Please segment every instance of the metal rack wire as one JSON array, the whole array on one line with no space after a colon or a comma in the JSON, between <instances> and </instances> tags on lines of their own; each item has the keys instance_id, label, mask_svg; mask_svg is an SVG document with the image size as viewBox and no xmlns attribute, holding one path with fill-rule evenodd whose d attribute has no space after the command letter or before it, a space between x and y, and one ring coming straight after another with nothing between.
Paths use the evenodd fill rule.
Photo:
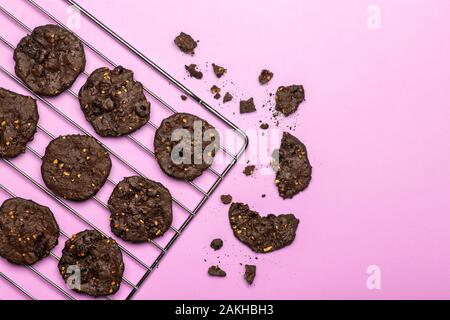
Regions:
<instances>
[{"instance_id":1,"label":"metal rack wire","mask_svg":"<svg viewBox=\"0 0 450 320\"><path fill-rule=\"evenodd\" d=\"M148 242L160 252L152 264L147 264L131 251L119 245L123 253L140 266L146 271L136 284L124 277L123 281L131 290L125 299L131 299L150 275L183 232L233 167L248 146L248 138L244 132L182 84L113 31L94 16L72 0L60 0L73 6L98 27L131 52L184 93L190 97L228 127L235 130L236 134L242 139L242 145L238 152L234 154L221 145L220 150L231 160L221 173L212 168L208 169L216 178L210 187L206 191L194 182L187 183L196 192L200 193L202 197L193 210L174 197L174 203L188 214L179 228L171 227L174 234L164 247L152 240ZM103 231L72 207L64 200L60 198L41 184L10 160L2 159L9 167L18 173L34 186L50 197L76 218L91 228L96 230L105 235ZM92 136L89 132L45 98L35 94L16 76L0 65L0 72L13 80L58 116L83 134ZM63 295L67 300L76 298L45 275L30 265L28 269ZM32 0L24 0L32 7L59 26L68 30L66 26L47 10ZM147 178L142 172L101 141L102 144L114 158L136 174ZM97 56L114 68L118 65L89 42L77 35L81 42ZM22 287L11 277L0 271L0 277L30 299L37 299ZM0 11L4 16L29 33L33 30L7 10L0 5ZM177 112L172 106L144 85L144 91L173 114ZM131 135L124 137L148 155L154 157L154 152ZM39 124L37 129L52 140L55 136ZM0 189L11 197L17 197L14 193L0 183ZM14 46L0 35L0 42L13 51ZM38 159L42 157L36 150L28 146L27 150ZM103 208L108 209L107 204L95 196L94 201ZM70 89L66 91L77 100L77 94ZM156 130L157 125L150 121L146 125ZM114 186L118 183L108 178L107 182ZM61 236L68 238L68 234L61 230ZM56 260L60 258L52 252L51 256ZM86 77L89 73L83 72ZM112 300L111 296L106 298Z\"/></svg>"}]
</instances>

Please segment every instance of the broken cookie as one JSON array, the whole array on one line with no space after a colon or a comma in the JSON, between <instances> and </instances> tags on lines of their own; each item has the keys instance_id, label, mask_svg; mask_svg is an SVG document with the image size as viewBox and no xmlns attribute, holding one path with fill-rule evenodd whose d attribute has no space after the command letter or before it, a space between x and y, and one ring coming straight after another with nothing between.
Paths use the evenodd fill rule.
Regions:
<instances>
[{"instance_id":1,"label":"broken cookie","mask_svg":"<svg viewBox=\"0 0 450 320\"><path fill-rule=\"evenodd\" d=\"M251 98L247 100L241 100L240 103L240 112L241 114L245 113L249 113L257 111L254 103L253 98Z\"/></svg>"},{"instance_id":2,"label":"broken cookie","mask_svg":"<svg viewBox=\"0 0 450 320\"><path fill-rule=\"evenodd\" d=\"M276 103L275 109L280 112L284 114L284 116L288 116L296 111L301 103L305 100L305 94L303 86L299 85L292 85L287 87L281 86L277 90L275 99Z\"/></svg>"},{"instance_id":3,"label":"broken cookie","mask_svg":"<svg viewBox=\"0 0 450 320\"><path fill-rule=\"evenodd\" d=\"M213 67L214 72L218 79L219 78L220 78L226 73L227 69L224 69L226 68L220 66L213 63L212 65Z\"/></svg>"},{"instance_id":4,"label":"broken cookie","mask_svg":"<svg viewBox=\"0 0 450 320\"><path fill-rule=\"evenodd\" d=\"M259 78L259 83L262 85L267 84L273 77L273 73L270 71L266 69L263 69L260 74L258 80Z\"/></svg>"},{"instance_id":5,"label":"broken cookie","mask_svg":"<svg viewBox=\"0 0 450 320\"><path fill-rule=\"evenodd\" d=\"M197 42L189 35L183 32L182 32L175 38L174 42L182 52L190 54L194 54L194 51L197 46Z\"/></svg>"},{"instance_id":6,"label":"broken cookie","mask_svg":"<svg viewBox=\"0 0 450 320\"><path fill-rule=\"evenodd\" d=\"M226 272L222 270L219 266L211 266L208 270L208 274L211 276L220 277L224 277L226 276Z\"/></svg>"},{"instance_id":7,"label":"broken cookie","mask_svg":"<svg viewBox=\"0 0 450 320\"><path fill-rule=\"evenodd\" d=\"M190 64L189 66L185 65L185 68L191 77L198 79L202 79L203 75L203 73L201 71L197 70L197 65L195 64Z\"/></svg>"},{"instance_id":8,"label":"broken cookie","mask_svg":"<svg viewBox=\"0 0 450 320\"><path fill-rule=\"evenodd\" d=\"M244 278L249 285L251 285L253 282L256 275L256 266L254 265L245 265L245 271Z\"/></svg>"}]
</instances>

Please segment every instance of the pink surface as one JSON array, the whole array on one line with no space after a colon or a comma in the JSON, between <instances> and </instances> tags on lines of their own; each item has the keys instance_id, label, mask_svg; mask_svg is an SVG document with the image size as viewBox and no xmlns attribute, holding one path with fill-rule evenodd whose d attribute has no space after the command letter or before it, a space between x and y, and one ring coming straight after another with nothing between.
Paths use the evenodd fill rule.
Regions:
<instances>
[{"instance_id":1,"label":"pink surface","mask_svg":"<svg viewBox=\"0 0 450 320\"><path fill-rule=\"evenodd\" d=\"M282 200L275 189L272 175L264 174L260 164L254 177L243 177L241 163L235 168L136 295L139 299L278 299L343 298L448 298L450 290L449 182L450 178L449 128L450 110L447 96L450 70L449 21L446 14L450 8L447 0L378 0L376 4L381 10L381 30L367 28L367 9L373 1L359 0L327 1L197 0L157 1L79 0L81 4L156 62L244 129L256 129L262 119L275 128L268 109L261 106L279 85L301 84L305 86L307 100L297 113L287 119L281 117L280 130L294 125L294 134L306 144L314 170L310 187L292 200ZM227 208L218 201L222 193L231 193L235 200L245 202L262 213L294 213L301 220L296 241L289 248L265 255L256 255L234 238L227 219ZM180 102L179 93L84 19L78 33L121 64L135 70L136 77L178 108L212 118L191 102ZM0 162L0 181L19 196L32 198L52 208L62 228L71 233L85 229L61 207ZM174 195L193 205L199 200L184 185L167 180L150 157L147 166L142 164L143 156L124 139L104 140L156 180L167 181ZM11 276L39 298L62 298L28 271L13 267L0 260L0 271ZM255 97L258 113L239 116L237 100L224 106L212 99L208 88L219 82L237 97ZM24 1L1 0L0 4L18 15L31 28L49 21ZM201 40L194 57L184 55L174 47L172 39L182 30ZM39 103L42 125L56 134L77 132ZM104 209L91 202L73 206L108 231L108 217ZM90 131L73 98L66 94L52 102ZM13 162L40 181L39 162L29 152ZM15 45L25 33L1 14L2 35ZM366 268L375 264L381 269L381 290L368 290ZM242 280L243 267L239 263L256 263L258 272L254 285L250 287ZM64 1L41 1L51 12L65 22L68 16ZM35 266L62 286L53 259L49 258ZM202 81L186 78L183 64L196 63L206 72ZM151 262L158 251L149 245L127 246ZM206 276L207 267L219 263L229 273L225 280ZM269 86L261 87L256 80L261 68L268 68L276 74ZM0 298L24 298L0 278ZM223 80L217 81L207 63L215 62L229 68ZM11 51L0 44L1 65L12 71ZM127 261L126 277L135 282L142 274L142 269ZM135 136L152 148L153 130L147 127ZM30 146L42 153L48 140L41 132ZM0 86L26 93L4 75L0 73ZM225 240L222 251L213 252L208 245L215 236ZM152 99L152 121L158 123L165 115ZM129 174L116 163L111 177L117 181ZM87 69L88 73L102 64L90 54ZM177 208L175 225L182 223L184 213ZM105 201L112 189L107 185L99 197ZM122 299L130 288L124 286L117 297ZM73 88L76 92L85 79L81 76ZM198 183L207 185L211 178L205 177ZM1 202L7 197L1 192ZM54 251L60 255L61 246Z\"/></svg>"}]
</instances>

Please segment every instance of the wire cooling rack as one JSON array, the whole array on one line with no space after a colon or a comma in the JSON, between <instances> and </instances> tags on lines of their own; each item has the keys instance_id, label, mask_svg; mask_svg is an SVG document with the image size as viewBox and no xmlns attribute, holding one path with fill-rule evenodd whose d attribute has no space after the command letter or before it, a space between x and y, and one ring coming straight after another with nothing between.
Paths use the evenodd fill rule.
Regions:
<instances>
[{"instance_id":1,"label":"wire cooling rack","mask_svg":"<svg viewBox=\"0 0 450 320\"><path fill-rule=\"evenodd\" d=\"M190 90L113 31L98 19L74 1L70 0L59 0L74 7L91 23L93 28L100 29L106 36L111 38L185 94L192 98L194 102L200 105L211 115L211 119L206 119L214 125L214 121L219 121L227 128L232 129L242 142L236 152L231 152L221 145L220 150L227 161L225 167L218 170L211 167L208 171L214 178L207 187L198 185L195 181L184 183L186 192L200 194L200 200L194 206L190 206L173 196L174 206L185 212L179 227L171 227L172 234L164 244L150 239L149 244L157 250L156 258L151 262L146 262L146 250L139 249L131 244L122 243L117 239L126 261L126 271L130 264L137 265L142 271L142 275L135 280L124 277L120 291L126 291L120 295L126 299L131 299L149 276L157 267L162 259L166 254L227 175L248 146L248 138L244 132ZM37 299L19 280L27 269L32 273L32 282L43 281L64 298L73 300L84 297L67 289L62 279L57 279L34 266L22 267L14 266L0 271L0 277L25 297L32 299ZM64 212L66 216L76 220L87 228L94 229L109 237L111 231L103 226L98 226L71 203L58 197L41 182L14 160L2 159L5 164L34 188L39 190L57 204ZM53 113L61 120L79 133L94 136L70 116L48 99L35 94L17 77L4 66L0 64L0 72L15 83L38 101L39 108L43 107ZM105 139L95 136L109 152L113 159L134 174L152 179L152 177L143 173L141 169L127 161L123 155L108 146L110 140ZM67 29L65 25L46 9L33 0L24 0L26 6L22 9L31 15L42 15L51 22ZM2 20L8 20L29 34L35 26L28 26L13 13L0 5L0 11L3 16ZM144 91L152 101L152 114L156 104L172 113L178 112L173 107L144 84ZM111 67L119 65L92 44L75 33L92 54ZM150 158L154 158L154 152L132 134L122 138L142 151ZM39 162L42 156L35 148L29 145L26 153L20 157L35 157ZM0 190L8 197L19 197L5 185L0 174ZM39 123L37 131L48 139L54 139L55 135ZM97 195L91 200L107 212L108 208L106 202ZM73 100L74 108L79 108L76 93L70 89L62 95L70 95ZM0 42L12 51L16 47L0 34ZM59 257L54 250L47 259L51 259L55 270ZM64 241L71 236L61 228L61 237ZM159 126L150 120L146 126L154 130ZM112 188L118 183L109 177L107 182ZM153 163L159 171L155 159L147 161ZM88 72L83 72L83 76L88 76ZM104 298L113 300L112 296ZM39 286L39 282L32 285Z\"/></svg>"}]
</instances>

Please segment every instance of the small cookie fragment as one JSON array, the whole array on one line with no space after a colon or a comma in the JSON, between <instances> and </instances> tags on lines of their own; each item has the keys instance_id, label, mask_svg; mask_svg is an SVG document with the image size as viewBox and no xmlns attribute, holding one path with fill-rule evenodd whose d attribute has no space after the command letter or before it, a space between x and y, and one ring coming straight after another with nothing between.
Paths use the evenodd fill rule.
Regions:
<instances>
[{"instance_id":1,"label":"small cookie fragment","mask_svg":"<svg viewBox=\"0 0 450 320\"><path fill-rule=\"evenodd\" d=\"M255 112L256 110L256 109L253 98L251 98L247 100L241 100L240 103L240 112L241 114Z\"/></svg>"},{"instance_id":2,"label":"small cookie fragment","mask_svg":"<svg viewBox=\"0 0 450 320\"><path fill-rule=\"evenodd\" d=\"M285 87L281 85L277 90L275 99L276 103L275 109L280 112L284 114L286 117L298 110L299 105L303 102L305 98L305 94L304 89L302 85L293 85Z\"/></svg>"},{"instance_id":3,"label":"small cookie fragment","mask_svg":"<svg viewBox=\"0 0 450 320\"><path fill-rule=\"evenodd\" d=\"M233 96L228 92L227 91L223 98L223 103L226 103L232 100L233 98Z\"/></svg>"},{"instance_id":4,"label":"small cookie fragment","mask_svg":"<svg viewBox=\"0 0 450 320\"><path fill-rule=\"evenodd\" d=\"M221 200L223 204L230 204L232 201L232 196L228 194L226 195L221 195Z\"/></svg>"},{"instance_id":5,"label":"small cookie fragment","mask_svg":"<svg viewBox=\"0 0 450 320\"><path fill-rule=\"evenodd\" d=\"M185 65L185 68L191 77L198 79L202 79L203 75L203 73L201 71L197 70L197 65L195 64L190 64L189 66Z\"/></svg>"},{"instance_id":6,"label":"small cookie fragment","mask_svg":"<svg viewBox=\"0 0 450 320\"><path fill-rule=\"evenodd\" d=\"M243 173L247 176L251 176L254 172L256 167L254 166L256 165L249 165L245 167Z\"/></svg>"},{"instance_id":7,"label":"small cookie fragment","mask_svg":"<svg viewBox=\"0 0 450 320\"><path fill-rule=\"evenodd\" d=\"M155 238L163 236L165 232L169 229L172 223L172 197L168 189L160 183L150 180L140 176L132 176L124 179L117 184L108 201L108 207L111 213L110 220L111 229L114 234L126 241L137 243L140 242L145 242Z\"/></svg>"},{"instance_id":8,"label":"small cookie fragment","mask_svg":"<svg viewBox=\"0 0 450 320\"><path fill-rule=\"evenodd\" d=\"M225 69L225 68L215 64L214 62L212 65L213 66L213 70L215 74L218 77L216 78L220 78L226 73L227 69Z\"/></svg>"},{"instance_id":9,"label":"small cookie fragment","mask_svg":"<svg viewBox=\"0 0 450 320\"><path fill-rule=\"evenodd\" d=\"M269 124L265 123L262 123L260 126L261 129L266 130L269 128Z\"/></svg>"},{"instance_id":10,"label":"small cookie fragment","mask_svg":"<svg viewBox=\"0 0 450 320\"><path fill-rule=\"evenodd\" d=\"M182 52L190 54L194 54L194 51L197 46L197 42L188 34L181 32L174 40L175 43Z\"/></svg>"},{"instance_id":11,"label":"small cookie fragment","mask_svg":"<svg viewBox=\"0 0 450 320\"><path fill-rule=\"evenodd\" d=\"M0 208L0 256L15 264L22 265L31 265L48 256L53 248L58 244L59 228L51 210L32 201L19 198L13 198L5 201Z\"/></svg>"},{"instance_id":12,"label":"small cookie fragment","mask_svg":"<svg viewBox=\"0 0 450 320\"><path fill-rule=\"evenodd\" d=\"M218 98L219 100L221 96L220 93L218 93L214 95L214 99L218 100Z\"/></svg>"},{"instance_id":13,"label":"small cookie fragment","mask_svg":"<svg viewBox=\"0 0 450 320\"><path fill-rule=\"evenodd\" d=\"M181 100L186 101L187 100L187 96L183 95L180 96Z\"/></svg>"},{"instance_id":14,"label":"small cookie fragment","mask_svg":"<svg viewBox=\"0 0 450 320\"><path fill-rule=\"evenodd\" d=\"M14 92L1 88L0 89L0 158L13 158L24 152L28 143L33 139L36 132L39 116L36 101L31 97L18 94Z\"/></svg>"},{"instance_id":15,"label":"small cookie fragment","mask_svg":"<svg viewBox=\"0 0 450 320\"><path fill-rule=\"evenodd\" d=\"M66 241L61 258L58 264L58 269L65 282L70 282L73 278L74 274L78 273L81 277L79 287L73 287L74 291L96 297L103 296L112 295L118 291L120 287L124 270L124 264L121 250L113 238L108 238L104 236L99 232L94 230L86 230L74 235Z\"/></svg>"},{"instance_id":16,"label":"small cookie fragment","mask_svg":"<svg viewBox=\"0 0 450 320\"><path fill-rule=\"evenodd\" d=\"M213 85L210 90L211 93L214 94L220 93L221 89L215 85Z\"/></svg>"},{"instance_id":17,"label":"small cookie fragment","mask_svg":"<svg viewBox=\"0 0 450 320\"><path fill-rule=\"evenodd\" d=\"M270 71L266 69L263 69L260 74L258 79L260 84L263 85L268 83L273 77L273 73Z\"/></svg>"},{"instance_id":18,"label":"small cookie fragment","mask_svg":"<svg viewBox=\"0 0 450 320\"><path fill-rule=\"evenodd\" d=\"M223 244L223 240L218 238L218 239L211 240L213 241L211 242L210 247L214 249L214 250L218 250L222 248Z\"/></svg>"},{"instance_id":19,"label":"small cookie fragment","mask_svg":"<svg viewBox=\"0 0 450 320\"><path fill-rule=\"evenodd\" d=\"M223 270L218 266L212 266L208 269L208 273L210 276L221 277L226 277L226 272Z\"/></svg>"},{"instance_id":20,"label":"small cookie fragment","mask_svg":"<svg viewBox=\"0 0 450 320\"><path fill-rule=\"evenodd\" d=\"M245 271L244 278L249 285L251 285L253 282L255 278L256 274L256 266L254 265L247 265L246 263L245 267Z\"/></svg>"},{"instance_id":21,"label":"small cookie fragment","mask_svg":"<svg viewBox=\"0 0 450 320\"><path fill-rule=\"evenodd\" d=\"M279 159L275 182L277 186L279 194L283 199L293 198L297 194L307 188L311 180L312 170L308 157L306 147L299 139L287 132L284 132L278 154Z\"/></svg>"},{"instance_id":22,"label":"small cookie fragment","mask_svg":"<svg viewBox=\"0 0 450 320\"><path fill-rule=\"evenodd\" d=\"M273 214L262 217L256 212L249 209L248 205L241 203L232 203L229 210L229 221L235 237L255 252L260 253L266 253L281 249L289 245L294 241L299 221L293 214L281 214L277 216Z\"/></svg>"}]
</instances>

